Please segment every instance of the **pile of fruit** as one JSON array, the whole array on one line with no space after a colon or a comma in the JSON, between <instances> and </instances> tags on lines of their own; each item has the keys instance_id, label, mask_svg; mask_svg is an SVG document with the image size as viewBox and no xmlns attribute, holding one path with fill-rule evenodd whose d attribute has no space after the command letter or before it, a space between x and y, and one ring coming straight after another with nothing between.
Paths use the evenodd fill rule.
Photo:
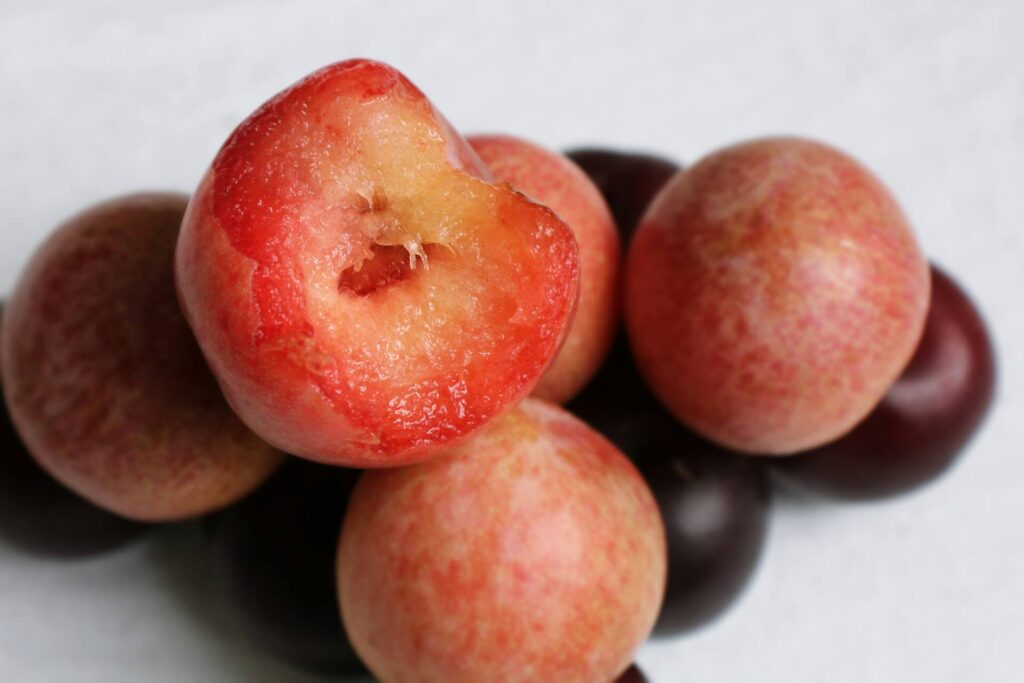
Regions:
<instances>
[{"instance_id":1,"label":"pile of fruit","mask_svg":"<svg viewBox=\"0 0 1024 683\"><path fill-rule=\"evenodd\" d=\"M649 634L675 635L706 624L737 598L758 562L765 536L771 474L836 498L876 498L917 487L946 469L979 425L991 400L995 374L991 344L979 313L952 279L927 263L895 199L865 168L835 148L795 137L759 140L721 149L686 170L660 158L584 149L563 156L509 136L461 137L414 84L385 64L355 59L323 68L266 102L231 134L193 195L136 195L102 203L60 226L30 261L4 309L0 334L6 418L0 459L0 533L16 542L76 554L118 546L157 523L206 515L219 597L257 644L303 667L330 672L369 671L383 683L406 681L642 681L631 661Z\"/></svg>"}]
</instances>

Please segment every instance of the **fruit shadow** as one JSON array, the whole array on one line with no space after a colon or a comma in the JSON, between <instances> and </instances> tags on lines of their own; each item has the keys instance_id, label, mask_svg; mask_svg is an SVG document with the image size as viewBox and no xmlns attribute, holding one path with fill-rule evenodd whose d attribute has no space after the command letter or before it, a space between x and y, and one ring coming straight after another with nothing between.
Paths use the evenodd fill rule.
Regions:
<instances>
[{"instance_id":1,"label":"fruit shadow","mask_svg":"<svg viewBox=\"0 0 1024 683\"><path fill-rule=\"evenodd\" d=\"M83 563L118 552L139 542L145 537L146 529L143 524L134 529L125 522L125 527L99 531L95 534L74 534L75 529L64 525L36 524L4 516L4 511L0 505L0 550L27 556L43 562Z\"/></svg>"},{"instance_id":2,"label":"fruit shadow","mask_svg":"<svg viewBox=\"0 0 1024 683\"><path fill-rule=\"evenodd\" d=\"M198 633L211 645L211 651L218 658L221 669L217 677L218 681L243 683L323 683L330 680L339 683L375 683L369 677L331 676L303 671L264 653L233 630L224 614L219 613L212 576L212 568L205 528L202 520L169 526L162 530L152 544L147 558L148 570L157 578L159 587L176 598L193 624L193 632Z\"/></svg>"}]
</instances>

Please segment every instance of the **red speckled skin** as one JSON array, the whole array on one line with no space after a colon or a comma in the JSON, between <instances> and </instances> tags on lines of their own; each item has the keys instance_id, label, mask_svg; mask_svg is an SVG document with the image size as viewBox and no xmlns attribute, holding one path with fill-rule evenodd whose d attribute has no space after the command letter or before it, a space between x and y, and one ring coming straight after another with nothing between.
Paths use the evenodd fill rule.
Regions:
<instances>
[{"instance_id":1,"label":"red speckled skin","mask_svg":"<svg viewBox=\"0 0 1024 683\"><path fill-rule=\"evenodd\" d=\"M853 500L877 499L909 491L932 481L951 467L980 426L991 405L996 387L996 363L993 345L981 314L961 287L943 271L933 265L931 302L922 339L908 367L870 415L842 438L811 451L777 461L778 470L802 487L830 496Z\"/></svg>"},{"instance_id":2,"label":"red speckled skin","mask_svg":"<svg viewBox=\"0 0 1024 683\"><path fill-rule=\"evenodd\" d=\"M223 398L177 305L172 274L174 246L188 197L181 195L134 195L100 204L67 222L42 245L22 275L4 314L2 345L3 388L15 426L35 459L54 477L93 503L131 519L163 521L198 515L232 503L256 487L272 473L284 456L254 435L234 416Z\"/></svg>"},{"instance_id":3,"label":"red speckled skin","mask_svg":"<svg viewBox=\"0 0 1024 683\"><path fill-rule=\"evenodd\" d=\"M575 396L597 371L609 350L619 318L619 297L620 243L614 220L600 192L586 174L565 156L516 138L502 135L479 135L469 137L468 141L498 182L504 182L552 209L573 230L580 251L580 291L576 314L562 348L533 391L532 396L562 404Z\"/></svg>"},{"instance_id":4,"label":"red speckled skin","mask_svg":"<svg viewBox=\"0 0 1024 683\"><path fill-rule=\"evenodd\" d=\"M531 390L558 349L575 305L579 254L570 230L548 209L507 188L489 185L479 159L416 87L391 67L363 59L327 66L270 100L237 128L217 156L189 206L178 245L176 278L185 313L232 407L255 432L290 453L318 461L360 467L395 466L425 459L494 418ZM411 230L435 230L436 240L423 240L430 262L373 291L338 284L379 241L368 234L367 220ZM422 131L401 147L386 147L410 129Z\"/></svg>"},{"instance_id":5,"label":"red speckled skin","mask_svg":"<svg viewBox=\"0 0 1024 683\"><path fill-rule=\"evenodd\" d=\"M408 468L366 473L357 486L343 526L338 559L339 600L346 629L358 654L382 683L454 683L488 681L516 682L607 683L626 670L635 651L649 634L661 603L666 577L665 533L651 492L625 456L586 424L556 406L530 398L480 434L442 458Z\"/></svg>"},{"instance_id":6,"label":"red speckled skin","mask_svg":"<svg viewBox=\"0 0 1024 683\"><path fill-rule=\"evenodd\" d=\"M929 268L898 205L882 184L852 158L824 144L780 137L740 144L715 153L668 183L646 213L632 243L627 261L625 313L630 340L642 373L661 400L688 426L726 447L751 453L786 454L823 444L847 432L876 405L911 358L923 328L930 290Z\"/></svg>"}]
</instances>

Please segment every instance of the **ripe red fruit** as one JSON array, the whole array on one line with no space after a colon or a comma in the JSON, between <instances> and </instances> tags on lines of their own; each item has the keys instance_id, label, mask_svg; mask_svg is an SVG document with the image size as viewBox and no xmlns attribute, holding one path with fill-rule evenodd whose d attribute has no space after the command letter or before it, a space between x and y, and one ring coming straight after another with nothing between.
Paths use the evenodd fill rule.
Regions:
<instances>
[{"instance_id":1,"label":"ripe red fruit","mask_svg":"<svg viewBox=\"0 0 1024 683\"><path fill-rule=\"evenodd\" d=\"M597 370L609 350L619 318L619 296L620 244L613 218L600 192L582 171L566 157L531 143L508 136L496 135L476 135L467 139L493 175L496 182L504 182L551 209L572 229L580 250L580 286L578 307L564 344L532 393L534 397L562 404L580 391Z\"/></svg>"},{"instance_id":2,"label":"ripe red fruit","mask_svg":"<svg viewBox=\"0 0 1024 683\"><path fill-rule=\"evenodd\" d=\"M704 436L726 447L750 453L787 454L821 445L845 433L870 412L906 366L921 336L929 295L929 270L899 206L880 182L850 157L821 143L783 137L740 144L715 153L668 182L647 211L628 251L624 314L637 363L654 392L679 419Z\"/></svg>"},{"instance_id":3,"label":"ripe red fruit","mask_svg":"<svg viewBox=\"0 0 1024 683\"><path fill-rule=\"evenodd\" d=\"M376 62L353 60L322 68L264 104L232 133L197 190L184 223L176 260L177 283L186 315L232 407L257 433L288 452L323 462L364 467L401 465L427 458L496 417L532 389L558 349L575 305L580 257L571 231L550 211L506 187L489 184L479 159L419 90L395 69Z\"/></svg>"},{"instance_id":4,"label":"ripe red fruit","mask_svg":"<svg viewBox=\"0 0 1024 683\"><path fill-rule=\"evenodd\" d=\"M5 405L0 399L0 537L18 547L36 554L53 557L82 557L95 555L120 547L142 535L149 527L125 519L93 505L57 482L35 462L16 433ZM4 304L0 301L0 320L2 316Z\"/></svg>"},{"instance_id":5,"label":"ripe red fruit","mask_svg":"<svg viewBox=\"0 0 1024 683\"><path fill-rule=\"evenodd\" d=\"M615 447L581 421L553 405L529 398L471 440L441 458L410 467L364 473L353 494L342 532L338 560L338 584L343 622L357 652L377 678L386 682L455 683L474 681L612 681L629 666L635 651L649 634L661 603L665 577L664 533L653 496L635 469Z\"/></svg>"},{"instance_id":6,"label":"ripe red fruit","mask_svg":"<svg viewBox=\"0 0 1024 683\"><path fill-rule=\"evenodd\" d=\"M258 486L281 463L282 455L250 432L229 409L179 309L171 276L174 248L187 198L181 195L136 195L105 202L72 218L46 240L22 274L5 312L1 341L5 397L15 426L32 455L52 476L93 503L123 516L144 521L164 521L199 515L234 502Z\"/></svg>"},{"instance_id":7,"label":"ripe red fruit","mask_svg":"<svg viewBox=\"0 0 1024 683\"><path fill-rule=\"evenodd\" d=\"M931 302L923 336L910 364L873 412L849 434L820 448L775 462L781 474L811 490L844 499L873 499L898 494L923 485L943 473L952 464L979 427L991 404L995 387L996 368L992 343L981 315L965 293L947 274L933 266Z\"/></svg>"}]
</instances>

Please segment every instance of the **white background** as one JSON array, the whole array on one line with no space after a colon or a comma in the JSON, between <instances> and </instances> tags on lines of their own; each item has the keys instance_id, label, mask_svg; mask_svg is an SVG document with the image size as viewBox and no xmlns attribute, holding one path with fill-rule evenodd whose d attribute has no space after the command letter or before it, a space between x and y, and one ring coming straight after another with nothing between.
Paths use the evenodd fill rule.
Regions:
<instances>
[{"instance_id":1,"label":"white background","mask_svg":"<svg viewBox=\"0 0 1024 683\"><path fill-rule=\"evenodd\" d=\"M357 2L238 3L177 0L156 5L122 2L0 2L0 293L9 292L25 259L57 222L96 200L138 189L190 190L232 127L269 96L320 65L358 55L386 60L401 68L464 131L508 131L559 149L587 143L660 152L687 161L739 139L778 132L814 136L846 148L873 168L901 198L927 252L961 280L986 312L1000 351L1001 383L995 411L955 472L919 494L878 505L843 505L777 500L767 551L753 585L733 611L698 635L647 645L639 659L655 683L757 681L1024 681L1024 394L1020 349L1024 343L1024 2L961 2L757 3ZM314 681L260 654L209 616L205 601L197 527L185 525L101 559L61 564L26 556L0 542L0 679L7 681Z\"/></svg>"}]
</instances>

